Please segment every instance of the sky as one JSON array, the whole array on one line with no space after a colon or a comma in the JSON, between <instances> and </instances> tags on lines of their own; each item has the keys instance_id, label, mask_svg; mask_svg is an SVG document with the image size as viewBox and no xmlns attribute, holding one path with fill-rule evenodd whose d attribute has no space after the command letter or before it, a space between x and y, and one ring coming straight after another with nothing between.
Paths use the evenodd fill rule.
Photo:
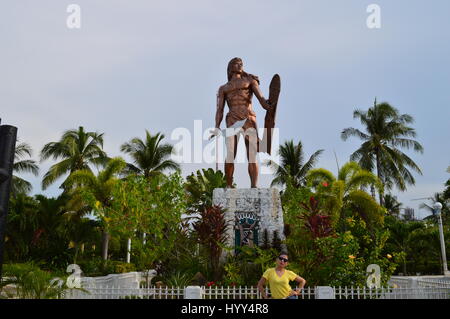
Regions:
<instances>
[{"instance_id":1,"label":"sky","mask_svg":"<svg viewBox=\"0 0 450 319\"><path fill-rule=\"evenodd\" d=\"M280 144L287 140L302 141L307 159L317 149L325 149L317 165L337 173L336 157L340 167L360 145L359 139L340 140L340 132L347 127L363 128L352 116L355 109L367 110L375 99L388 102L400 111L413 116L418 141L425 147L423 155L406 151L422 169L423 176L415 174L416 184L404 192L393 191L405 207L415 208L417 217L422 218L429 213L418 209L420 202L412 199L428 197L444 189L443 185L450 175L445 171L450 164L450 89L450 2L446 0L370 0L223 1L201 0L182 1L108 0L8 0L3 2L0 14L0 116L2 123L17 126L19 141L32 145L34 159L39 160L39 152L46 143L59 140L64 131L82 126L88 131L104 133L104 150L111 156L122 156L129 160L120 150L120 145L135 137L143 138L146 130L165 134L167 143L177 144L170 136L177 127L194 131L194 121L202 121L203 130L214 125L217 89L226 82L226 66L232 57L242 57L245 71L259 76L262 93L267 97L270 80L275 73L280 74L282 83L276 121ZM43 176L54 161L41 162L41 176L21 175L33 184L33 194L42 193L52 197L60 193L58 182L44 191L39 187ZM237 164L235 180L239 188L250 187L247 164ZM380 7L381 28L368 28L367 20L371 13L366 10L372 3ZM74 11L66 12L71 3L80 7L81 28L68 28L67 21ZM184 177L197 169L215 167L212 163L182 164ZM263 126L265 112L254 98L254 104L259 126ZM269 187L273 175L260 173L259 187Z\"/></svg>"}]
</instances>

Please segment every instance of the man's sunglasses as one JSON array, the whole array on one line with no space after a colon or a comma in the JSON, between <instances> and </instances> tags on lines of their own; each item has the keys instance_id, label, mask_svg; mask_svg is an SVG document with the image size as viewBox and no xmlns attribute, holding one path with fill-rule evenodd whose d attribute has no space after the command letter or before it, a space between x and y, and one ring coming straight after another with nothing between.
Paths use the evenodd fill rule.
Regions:
<instances>
[{"instance_id":1,"label":"man's sunglasses","mask_svg":"<svg viewBox=\"0 0 450 319\"><path fill-rule=\"evenodd\" d=\"M286 259L282 257L278 257L279 260L281 261L288 262L288 259Z\"/></svg>"}]
</instances>

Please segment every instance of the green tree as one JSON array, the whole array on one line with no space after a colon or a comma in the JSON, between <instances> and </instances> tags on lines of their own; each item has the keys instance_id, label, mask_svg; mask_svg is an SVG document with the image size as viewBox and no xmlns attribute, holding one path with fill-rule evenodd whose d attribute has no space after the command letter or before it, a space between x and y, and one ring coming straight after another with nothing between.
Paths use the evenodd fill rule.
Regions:
<instances>
[{"instance_id":1,"label":"green tree","mask_svg":"<svg viewBox=\"0 0 450 319\"><path fill-rule=\"evenodd\" d=\"M104 260L108 260L108 252L109 238L106 212L111 205L113 200L112 192L115 184L118 180L117 175L125 169L127 163L121 158L113 158L108 162L103 170L99 172L97 176L90 170L86 169L75 171L69 176L65 183L68 189L71 189L72 200L69 203L70 206L76 206L83 198L88 199L86 202L88 206L102 208L96 210L98 215L103 223L102 256Z\"/></svg>"},{"instance_id":2,"label":"green tree","mask_svg":"<svg viewBox=\"0 0 450 319\"><path fill-rule=\"evenodd\" d=\"M0 283L0 293L2 288L8 285L15 285L15 293L9 295L6 291L7 296L11 298L28 299L58 299L64 296L68 289L68 287L64 284L59 285L50 272L41 270L35 263L27 263L23 264L11 264L5 265L5 280Z\"/></svg>"},{"instance_id":3,"label":"green tree","mask_svg":"<svg viewBox=\"0 0 450 319\"><path fill-rule=\"evenodd\" d=\"M443 195L446 200L449 200L450 198L450 178L448 181L447 179L446 185L445 183L446 188Z\"/></svg>"},{"instance_id":4,"label":"green tree","mask_svg":"<svg viewBox=\"0 0 450 319\"><path fill-rule=\"evenodd\" d=\"M450 200L450 180L449 178L445 184L446 188L443 193L443 196L445 200ZM450 165L447 169L447 172L450 173Z\"/></svg>"},{"instance_id":5,"label":"green tree","mask_svg":"<svg viewBox=\"0 0 450 319\"><path fill-rule=\"evenodd\" d=\"M285 186L288 180L292 179L292 185L296 187L304 186L306 183L306 176L309 170L313 168L323 150L319 150L312 154L307 162L303 162L305 161L302 142L300 140L295 146L293 140L290 140L281 145L278 152L280 156L281 161L280 165L271 160L267 161L266 164L273 169L275 177L270 186L280 185L281 186Z\"/></svg>"},{"instance_id":6,"label":"green tree","mask_svg":"<svg viewBox=\"0 0 450 319\"><path fill-rule=\"evenodd\" d=\"M424 227L417 229L410 234L408 245L408 257L406 262L409 273L415 274L418 272L429 275L438 274L442 274L443 267L442 262L440 235L438 226L425 222ZM450 234L450 230L448 227L444 227L444 237L449 238ZM450 243L447 239L446 244L446 251L449 251L450 247Z\"/></svg>"},{"instance_id":7,"label":"green tree","mask_svg":"<svg viewBox=\"0 0 450 319\"><path fill-rule=\"evenodd\" d=\"M226 232L229 226L225 218L225 211L219 206L206 207L207 208L200 212L200 216L193 226L199 242L207 251L214 280L218 280L220 277L220 259L222 252L222 247L226 244L227 238Z\"/></svg>"},{"instance_id":8,"label":"green tree","mask_svg":"<svg viewBox=\"0 0 450 319\"><path fill-rule=\"evenodd\" d=\"M29 196L24 193L19 193L15 196L11 197L9 213L7 218L5 242L6 260L15 261L24 261L30 255L31 243L33 235L37 228L38 222L37 218L39 203L34 198Z\"/></svg>"},{"instance_id":9,"label":"green tree","mask_svg":"<svg viewBox=\"0 0 450 319\"><path fill-rule=\"evenodd\" d=\"M445 197L445 193L436 193L429 199L433 202L429 204L423 203L420 206L421 209L425 209L426 210L431 214L423 219L428 220L433 222L435 226L436 225L438 224L438 216L435 211L434 206L433 208L434 203L438 202L442 204L441 215L443 224L445 225L449 223L450 221L449 219L450 215L450 208Z\"/></svg>"},{"instance_id":10,"label":"green tree","mask_svg":"<svg viewBox=\"0 0 450 319\"><path fill-rule=\"evenodd\" d=\"M21 159L26 156L31 157L32 155L32 150L30 145L26 143L21 143L15 147L15 154L13 168L13 172L18 174L23 173L33 173L36 177L39 173L39 168L35 161L31 159ZM27 181L21 178L16 175L13 175L11 191L13 196L19 193L29 193L32 189L32 185Z\"/></svg>"},{"instance_id":11,"label":"green tree","mask_svg":"<svg viewBox=\"0 0 450 319\"><path fill-rule=\"evenodd\" d=\"M414 139L416 136L416 130L409 126L413 121L413 117L407 114L400 114L399 111L387 103L382 103L378 104L375 98L374 106L367 111L355 110L353 114L354 119L358 117L365 129L366 133L356 128L347 128L342 131L341 137L344 141L353 135L364 141L361 145L350 157L350 161L357 161L362 168L372 172L376 171L378 177L385 186L386 189L391 189L395 183L399 190L404 191L408 185L414 185L415 181L414 177L410 169L420 174L423 174L417 164L408 156L400 150L401 148L412 149L417 152L423 153L423 148L421 144ZM379 196L381 206L383 204L382 193Z\"/></svg>"},{"instance_id":12,"label":"green tree","mask_svg":"<svg viewBox=\"0 0 450 319\"><path fill-rule=\"evenodd\" d=\"M187 193L188 197L188 211L191 213L197 213L203 211L205 207L212 206L212 202L213 192L215 188L222 188L226 187L226 180L224 175L222 171L215 171L211 168L207 169L197 170L196 174L193 173L186 178L185 189Z\"/></svg>"},{"instance_id":13,"label":"green tree","mask_svg":"<svg viewBox=\"0 0 450 319\"><path fill-rule=\"evenodd\" d=\"M383 198L383 200L384 206L389 214L393 216L398 217L400 216L400 209L402 205L402 203L398 202L397 197L390 194L385 194Z\"/></svg>"},{"instance_id":14,"label":"green tree","mask_svg":"<svg viewBox=\"0 0 450 319\"><path fill-rule=\"evenodd\" d=\"M406 276L407 270L407 256L411 251L411 247L413 244L413 235L415 231L426 228L423 222L409 221L411 222L402 221L390 216L386 218L386 226L390 233L390 236L388 242L388 247L393 251L402 252L406 255L402 262L403 266L403 272Z\"/></svg>"},{"instance_id":15,"label":"green tree","mask_svg":"<svg viewBox=\"0 0 450 319\"><path fill-rule=\"evenodd\" d=\"M181 166L169 158L173 150L173 146L169 144L160 144L164 138L164 134L159 133L152 135L146 130L146 136L145 140L136 137L121 146L121 151L131 156L135 164L128 164L128 168L132 172L144 175L146 178L160 174L166 170L179 170Z\"/></svg>"},{"instance_id":16,"label":"green tree","mask_svg":"<svg viewBox=\"0 0 450 319\"><path fill-rule=\"evenodd\" d=\"M78 130L70 130L66 131L58 142L51 142L45 145L41 152L41 162L51 157L55 160L61 159L61 161L51 166L49 170L44 176L42 183L42 187L44 190L62 176L66 174L70 174L78 170L91 170L89 165L93 164L97 166L105 164L107 160L106 153L102 150L103 146L103 134L99 134L94 132L87 132L80 126ZM63 182L62 186L64 189L65 185Z\"/></svg>"},{"instance_id":17,"label":"green tree","mask_svg":"<svg viewBox=\"0 0 450 319\"><path fill-rule=\"evenodd\" d=\"M361 189L373 186L381 193L383 192L383 186L378 178L370 172L361 168L356 162L349 162L341 167L336 178L330 171L323 169L313 169L308 172L307 179L309 184L316 189L317 196L323 204L322 209L328 212L332 219L332 224L336 225L336 221L345 219L350 214L355 214L360 216L370 227L376 224L381 225L383 220L384 211L370 195Z\"/></svg>"},{"instance_id":18,"label":"green tree","mask_svg":"<svg viewBox=\"0 0 450 319\"><path fill-rule=\"evenodd\" d=\"M163 259L173 249L181 231L181 216L186 210L186 200L182 177L177 172L167 176L161 174L149 179L144 176L132 175L123 180L118 181L113 188L112 195L114 199L109 207L97 206L97 210L103 209L112 235L120 236L132 239L132 247L131 252L132 258L139 269L150 269L155 266L155 263Z\"/></svg>"},{"instance_id":19,"label":"green tree","mask_svg":"<svg viewBox=\"0 0 450 319\"><path fill-rule=\"evenodd\" d=\"M68 199L65 194L62 194L55 198L50 198L43 195L36 195L35 198L39 204L37 215L37 227L34 233L31 243L32 250L31 255L32 260L43 261L48 269L61 269L67 266L70 262L72 258L71 253L69 249L70 239L68 231L68 223L65 216L66 210L66 204Z\"/></svg>"}]
</instances>

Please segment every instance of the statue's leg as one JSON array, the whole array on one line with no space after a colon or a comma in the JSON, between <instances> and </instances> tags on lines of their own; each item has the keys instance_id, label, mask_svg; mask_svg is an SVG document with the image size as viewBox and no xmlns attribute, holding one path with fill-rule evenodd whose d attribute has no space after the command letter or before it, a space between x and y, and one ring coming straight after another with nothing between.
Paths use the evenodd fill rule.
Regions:
<instances>
[{"instance_id":1,"label":"statue's leg","mask_svg":"<svg viewBox=\"0 0 450 319\"><path fill-rule=\"evenodd\" d=\"M251 188L257 188L258 176L258 165L257 160L258 142L258 138L257 134L256 129L250 128L245 131L245 143L247 152L248 166L248 170L251 182Z\"/></svg>"},{"instance_id":2,"label":"statue's leg","mask_svg":"<svg viewBox=\"0 0 450 319\"><path fill-rule=\"evenodd\" d=\"M238 138L235 134L235 136L231 136L226 138L227 144L226 142L227 148L227 155L225 161L224 167L225 171L225 175L228 189L233 187L234 162L237 151Z\"/></svg>"}]
</instances>

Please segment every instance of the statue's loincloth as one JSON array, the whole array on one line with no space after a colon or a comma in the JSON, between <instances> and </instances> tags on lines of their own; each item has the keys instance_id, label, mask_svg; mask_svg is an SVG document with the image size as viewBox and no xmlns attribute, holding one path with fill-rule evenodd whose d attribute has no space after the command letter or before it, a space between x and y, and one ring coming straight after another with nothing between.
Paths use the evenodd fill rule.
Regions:
<instances>
[{"instance_id":1,"label":"statue's loincloth","mask_svg":"<svg viewBox=\"0 0 450 319\"><path fill-rule=\"evenodd\" d=\"M256 116L255 112L253 110L249 110L241 111L241 112L233 110L229 112L226 116L226 123L227 127L231 127L232 125L238 121L243 121L241 120L247 119L242 128L244 132L248 132L247 130L251 128L252 129L253 129L256 134L257 148L259 152L259 146L261 142L261 140L259 139L257 127ZM245 138L250 138L247 136L245 136Z\"/></svg>"}]
</instances>

